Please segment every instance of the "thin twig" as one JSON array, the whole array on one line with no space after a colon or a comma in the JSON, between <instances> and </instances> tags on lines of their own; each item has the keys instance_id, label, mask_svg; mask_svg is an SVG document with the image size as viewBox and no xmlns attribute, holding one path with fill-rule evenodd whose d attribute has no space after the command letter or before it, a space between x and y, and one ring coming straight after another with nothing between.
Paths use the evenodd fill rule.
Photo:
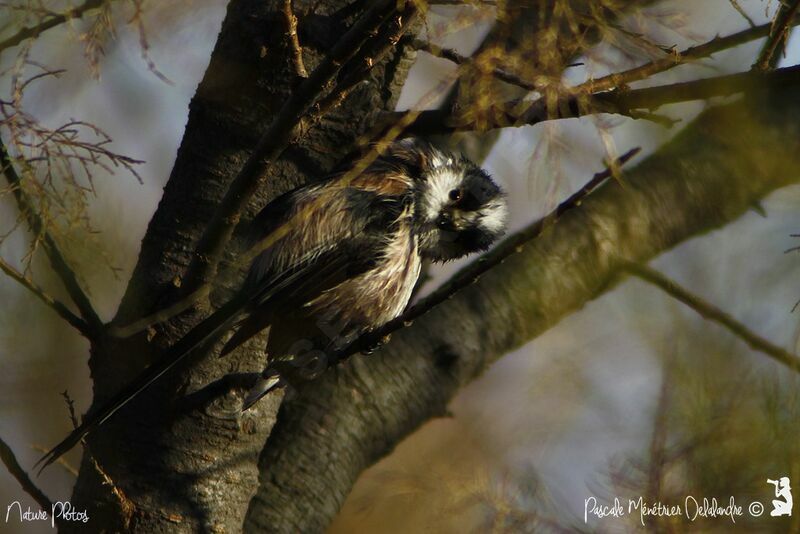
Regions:
<instances>
[{"instance_id":1,"label":"thin twig","mask_svg":"<svg viewBox=\"0 0 800 534\"><path fill-rule=\"evenodd\" d=\"M659 288L674 298L687 305L703 317L720 325L741 339L753 349L763 353L795 371L800 373L800 358L754 333L744 325L720 309L692 294L675 282L657 271L643 265L627 262L622 265L624 270Z\"/></svg>"},{"instance_id":2,"label":"thin twig","mask_svg":"<svg viewBox=\"0 0 800 534\"><path fill-rule=\"evenodd\" d=\"M415 12L407 17L400 16L394 17L384 23L377 35L363 46L370 49L366 55L362 65L358 65L337 83L336 90L327 95L314 105L312 114L308 119L309 124L313 123L339 105L350 93L354 88L368 76L373 66L381 61L397 44L409 26L414 23L419 12Z\"/></svg>"},{"instance_id":3,"label":"thin twig","mask_svg":"<svg viewBox=\"0 0 800 534\"><path fill-rule=\"evenodd\" d=\"M761 50L757 60L753 67L755 70L765 71L775 68L783 53L789 35L792 22L797 14L800 7L800 0L781 0L779 8L772 22L772 27L767 40Z\"/></svg>"},{"instance_id":4,"label":"thin twig","mask_svg":"<svg viewBox=\"0 0 800 534\"><path fill-rule=\"evenodd\" d=\"M111 492L116 498L120 509L122 522L125 527L128 526L136 509L135 504L126 495L123 490L119 487L102 467L94 456L89 456L97 474L103 479L103 485L109 488Z\"/></svg>"},{"instance_id":5,"label":"thin twig","mask_svg":"<svg viewBox=\"0 0 800 534\"><path fill-rule=\"evenodd\" d=\"M80 6L67 10L48 19L35 26L27 27L20 30L15 34L0 42L0 53L8 48L13 47L27 39L37 37L42 33L73 19L80 18L89 11L101 7L105 2L111 0L87 0Z\"/></svg>"},{"instance_id":6,"label":"thin twig","mask_svg":"<svg viewBox=\"0 0 800 534\"><path fill-rule=\"evenodd\" d=\"M436 57L446 59L458 65L470 65L474 63L474 58L465 56L450 48L445 48L430 42L419 39L414 39L410 45L416 49L424 51ZM536 85L521 78L503 69L495 68L491 70L491 74L499 80L525 89L531 91L537 90Z\"/></svg>"},{"instance_id":7,"label":"thin twig","mask_svg":"<svg viewBox=\"0 0 800 534\"><path fill-rule=\"evenodd\" d=\"M171 305L152 314L125 325L110 325L107 331L109 335L120 338L127 338L146 330L158 323L166 321L182 313L204 299L209 295L211 288L210 284L204 284L198 290L186 297L180 299Z\"/></svg>"},{"instance_id":8,"label":"thin twig","mask_svg":"<svg viewBox=\"0 0 800 534\"><path fill-rule=\"evenodd\" d=\"M5 465L9 472L20 484L25 492L29 494L39 505L44 510L50 511L52 505L50 500L32 481L28 475L20 465L15 456L12 450L2 438L0 438L0 459Z\"/></svg>"},{"instance_id":9,"label":"thin twig","mask_svg":"<svg viewBox=\"0 0 800 534\"><path fill-rule=\"evenodd\" d=\"M42 302L54 311L82 334L87 337L89 336L89 328L86 322L70 311L66 305L47 294L31 280L0 257L0 269L8 276L20 284Z\"/></svg>"},{"instance_id":10,"label":"thin twig","mask_svg":"<svg viewBox=\"0 0 800 534\"><path fill-rule=\"evenodd\" d=\"M79 425L75 410L74 402L66 389L61 394L66 403L70 419L74 429Z\"/></svg>"},{"instance_id":11,"label":"thin twig","mask_svg":"<svg viewBox=\"0 0 800 534\"><path fill-rule=\"evenodd\" d=\"M0 140L0 167L8 182L11 187L19 209L26 217L32 233L36 236L41 236L44 245L45 251L56 274L61 280L71 298L77 307L82 318L87 324L87 334L93 337L102 330L102 322L93 307L88 297L81 288L76 276L50 234L46 229L44 223L34 210L32 205L25 195L21 187L21 180L13 165L4 143Z\"/></svg>"},{"instance_id":12,"label":"thin twig","mask_svg":"<svg viewBox=\"0 0 800 534\"><path fill-rule=\"evenodd\" d=\"M292 52L292 59L297 76L303 78L307 78L308 74L304 64L302 49L299 41L298 32L298 20L294 13L292 6L292 0L284 0L283 14L286 20L287 28L287 34Z\"/></svg>"},{"instance_id":13,"label":"thin twig","mask_svg":"<svg viewBox=\"0 0 800 534\"><path fill-rule=\"evenodd\" d=\"M257 189L259 179L265 171L282 153L298 130L302 119L345 64L352 65L368 60L364 53L365 44L388 18L401 16L405 19L417 11L412 1L399 8L395 0L380 0L375 3L348 31L333 48L325 59L295 90L262 136L248 159L231 183L198 244L192 262L188 268L184 286L188 292L194 291L202 284L211 280L215 274L223 251L239 219L241 211Z\"/></svg>"},{"instance_id":14,"label":"thin twig","mask_svg":"<svg viewBox=\"0 0 800 534\"><path fill-rule=\"evenodd\" d=\"M751 28L754 28L756 25L753 19L746 13L737 0L729 0L729 2L736 11L747 21Z\"/></svg>"}]
</instances>

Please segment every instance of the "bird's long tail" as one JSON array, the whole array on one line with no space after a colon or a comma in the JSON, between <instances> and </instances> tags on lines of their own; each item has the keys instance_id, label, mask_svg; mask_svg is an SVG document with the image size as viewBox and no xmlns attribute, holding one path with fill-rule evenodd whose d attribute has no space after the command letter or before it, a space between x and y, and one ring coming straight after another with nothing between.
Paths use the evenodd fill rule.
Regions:
<instances>
[{"instance_id":1,"label":"bird's long tail","mask_svg":"<svg viewBox=\"0 0 800 534\"><path fill-rule=\"evenodd\" d=\"M255 404L262 398L270 392L285 385L283 379L277 373L271 374L269 369L262 374L248 393L243 402L242 411L246 411Z\"/></svg>"},{"instance_id":2,"label":"bird's long tail","mask_svg":"<svg viewBox=\"0 0 800 534\"><path fill-rule=\"evenodd\" d=\"M41 458L34 467L41 465L39 473L80 442L84 437L111 417L124 406L167 372L183 360L196 349L212 342L235 323L242 310L246 307L248 300L242 296L237 296L192 329L164 353L161 358L146 369L135 379L115 395L101 407L88 413L80 424L64 439Z\"/></svg>"}]
</instances>

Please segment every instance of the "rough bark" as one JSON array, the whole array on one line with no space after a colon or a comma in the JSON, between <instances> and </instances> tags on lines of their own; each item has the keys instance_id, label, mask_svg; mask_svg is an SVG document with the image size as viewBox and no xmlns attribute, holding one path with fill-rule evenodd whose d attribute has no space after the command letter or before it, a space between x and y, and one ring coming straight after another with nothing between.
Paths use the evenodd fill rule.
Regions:
<instances>
[{"instance_id":1,"label":"rough bark","mask_svg":"<svg viewBox=\"0 0 800 534\"><path fill-rule=\"evenodd\" d=\"M241 373L261 370L264 357L255 344L226 359L194 357L116 415L88 440L72 502L90 510L91 521L80 529L151 532L240 531L247 505L257 486L256 459L273 424L280 398L277 394L243 416L236 416L241 391L230 391ZM284 1L232 0L208 68L191 103L185 134L161 201L144 238L138 262L114 323L123 325L164 307L180 296L180 280L192 258L192 250L226 188L297 82L282 11ZM355 88L340 107L313 126L299 143L290 147L269 173L244 217L245 222L271 198L301 183L321 179L367 126L377 111L392 109L412 59L399 49L374 68L366 81ZM90 366L94 387L94 404L101 403L209 312L207 302L132 339L102 339L92 347ZM359 12L337 12L351 2L343 0L293 1L294 11L301 16L301 34L306 66L312 70ZM317 5L313 16L302 17L311 4Z\"/></svg>"},{"instance_id":2,"label":"rough bark","mask_svg":"<svg viewBox=\"0 0 800 534\"><path fill-rule=\"evenodd\" d=\"M331 521L361 471L392 450L393 446L428 419L444 413L449 400L460 387L477 377L490 363L539 334L613 285L621 260L645 261L683 241L734 220L770 191L800 179L800 103L793 96L798 88L786 88L734 104L718 107L705 112L672 141L624 175L624 188L612 181L565 217L552 229L471 286L398 333L378 354L355 358L303 388L296 400L284 404L261 457L262 484L248 514L245 531L321 531Z\"/></svg>"}]
</instances>

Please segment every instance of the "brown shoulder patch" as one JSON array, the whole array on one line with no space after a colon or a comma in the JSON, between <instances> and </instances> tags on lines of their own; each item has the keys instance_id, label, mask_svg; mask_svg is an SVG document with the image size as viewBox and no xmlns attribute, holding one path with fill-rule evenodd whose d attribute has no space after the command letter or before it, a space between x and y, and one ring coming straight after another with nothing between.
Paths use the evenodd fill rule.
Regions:
<instances>
[{"instance_id":1,"label":"brown shoulder patch","mask_svg":"<svg viewBox=\"0 0 800 534\"><path fill-rule=\"evenodd\" d=\"M350 185L356 188L386 196L399 196L409 191L412 185L412 179L405 174L398 172L390 172L386 173L363 173L352 181Z\"/></svg>"}]
</instances>

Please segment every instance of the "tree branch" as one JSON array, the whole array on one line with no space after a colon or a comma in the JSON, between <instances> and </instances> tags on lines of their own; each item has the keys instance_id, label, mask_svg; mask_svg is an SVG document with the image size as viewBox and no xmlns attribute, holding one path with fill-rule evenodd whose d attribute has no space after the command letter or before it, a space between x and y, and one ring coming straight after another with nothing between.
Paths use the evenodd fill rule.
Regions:
<instances>
[{"instance_id":1,"label":"tree branch","mask_svg":"<svg viewBox=\"0 0 800 534\"><path fill-rule=\"evenodd\" d=\"M769 356L775 360L785 365L796 372L800 372L800 359L795 355L757 335L724 311L692 294L675 282L657 271L646 266L630 262L623 265L624 270L637 277L657 287L694 310L703 317L720 325L733 334L740 338L752 348Z\"/></svg>"},{"instance_id":2,"label":"tree branch","mask_svg":"<svg viewBox=\"0 0 800 534\"><path fill-rule=\"evenodd\" d=\"M600 92L589 95L573 95L559 99L555 106L550 107L543 97L532 102L511 101L500 104L496 115L502 115L503 121L489 125L488 129L532 125L548 120L574 118L600 113L606 113L630 115L641 109L655 109L663 105L730 95L751 91L757 88L800 86L800 66L792 66L765 73L751 71L680 83L630 90L619 90ZM417 118L403 131L405 136L445 135L460 131L472 131L476 126L468 122L459 122L457 109L454 115L442 110L417 111ZM389 124L394 124L408 112L386 112L383 119Z\"/></svg>"},{"instance_id":3,"label":"tree branch","mask_svg":"<svg viewBox=\"0 0 800 534\"><path fill-rule=\"evenodd\" d=\"M298 22L293 10L292 4L292 0L284 0L283 13L286 20L287 30L287 36L289 40L292 51L292 58L294 65L295 71L298 77L304 78L308 77L303 58L302 47L300 44L298 34Z\"/></svg>"},{"instance_id":4,"label":"tree branch","mask_svg":"<svg viewBox=\"0 0 800 534\"><path fill-rule=\"evenodd\" d=\"M10 473L20 484L25 492L29 494L39 505L44 510L51 511L51 502L47 496L36 486L18 462L12 450L2 438L0 438L0 458Z\"/></svg>"},{"instance_id":5,"label":"tree branch","mask_svg":"<svg viewBox=\"0 0 800 534\"><path fill-rule=\"evenodd\" d=\"M687 63L708 57L718 52L732 48L764 37L770 34L772 23L757 26L723 37L717 37L703 44L691 47L681 51L676 51L665 58L653 61L640 66L585 82L574 89L585 89L593 93L621 87L633 82L645 79L655 74L666 71ZM789 18L790 26L795 26L800 23L800 17Z\"/></svg>"},{"instance_id":6,"label":"tree branch","mask_svg":"<svg viewBox=\"0 0 800 534\"><path fill-rule=\"evenodd\" d=\"M774 68L778 63L788 40L790 29L800 7L800 0L781 0L779 3L779 8L772 22L768 38L761 50L758 58L756 62L753 66L754 70L766 71Z\"/></svg>"},{"instance_id":7,"label":"tree branch","mask_svg":"<svg viewBox=\"0 0 800 534\"><path fill-rule=\"evenodd\" d=\"M374 65L379 63L398 43L410 25L414 23L419 13L415 10L407 15L401 15L384 23L375 37L364 47L365 58L361 65L357 65L346 75L339 80L335 90L321 99L314 107L314 111L308 122L315 122L340 104L360 82L366 78Z\"/></svg>"},{"instance_id":8,"label":"tree branch","mask_svg":"<svg viewBox=\"0 0 800 534\"><path fill-rule=\"evenodd\" d=\"M728 0L732 7L741 15L743 19L745 19L751 28L755 27L756 25L752 18L746 13L737 0Z\"/></svg>"},{"instance_id":9,"label":"tree branch","mask_svg":"<svg viewBox=\"0 0 800 534\"><path fill-rule=\"evenodd\" d=\"M26 39L38 37L41 33L58 26L70 20L80 18L89 11L100 7L106 2L111 0L86 0L84 3L77 7L65 11L57 15L51 17L37 25L24 28L20 30L15 34L0 42L0 53L9 48L16 46Z\"/></svg>"},{"instance_id":10,"label":"tree branch","mask_svg":"<svg viewBox=\"0 0 800 534\"><path fill-rule=\"evenodd\" d=\"M717 37L705 43L687 48L682 51L675 51L660 59L623 71L607 75L597 79L591 79L573 88L573 92L584 89L591 93L623 87L630 83L641 80L684 64L711 56L715 53L735 47L770 35L773 24L768 23L723 37ZM452 49L443 47L420 39L415 39L411 42L413 47L437 57L445 59L459 65L474 63L474 58L463 55ZM538 90L535 84L502 69L493 69L492 73L497 79L530 91ZM786 19L791 26L800 25L800 20L796 16Z\"/></svg>"},{"instance_id":11,"label":"tree branch","mask_svg":"<svg viewBox=\"0 0 800 534\"><path fill-rule=\"evenodd\" d=\"M223 251L239 220L240 212L255 192L260 178L271 164L278 158L296 133L302 118L309 112L324 90L329 86L345 64L354 65L371 60L365 53L372 48L366 44L386 20L392 17L399 17L404 21L417 11L412 1L400 8L395 0L380 0L373 5L348 31L331 50L329 55L294 92L265 132L238 174L231 183L225 196L215 212L197 246L194 258L186 274L186 287L190 292L213 278ZM336 93L339 89L335 86L331 93Z\"/></svg>"},{"instance_id":12,"label":"tree branch","mask_svg":"<svg viewBox=\"0 0 800 534\"><path fill-rule=\"evenodd\" d=\"M0 138L0 167L10 186L20 211L26 218L32 233L36 236L41 236L45 251L56 274L60 279L71 298L79 310L80 315L87 325L87 331L83 334L93 337L99 334L103 327L102 322L93 307L88 297L82 289L74 272L66 260L53 238L47 230L43 221L34 210L32 205L25 195L21 187L21 179L14 168L11 158L4 144Z\"/></svg>"},{"instance_id":13,"label":"tree branch","mask_svg":"<svg viewBox=\"0 0 800 534\"><path fill-rule=\"evenodd\" d=\"M800 153L784 141L800 136L800 102L790 96L794 92L776 90L767 95L708 110L656 153L623 175L624 187L609 181L583 202L581 209L569 211L549 231L444 303L393 336L392 341L370 358L356 357L324 374L319 380L300 386L296 400L285 404L260 459L262 486L252 502L244 530L251 532L292 520L286 530L322 530L341 505L359 474L425 421L446 412L446 405L459 388L479 376L496 358L524 344L614 285L622 261L644 261L688 238L725 224L748 210L754 201L779 187L800 179Z\"/></svg>"},{"instance_id":14,"label":"tree branch","mask_svg":"<svg viewBox=\"0 0 800 534\"><path fill-rule=\"evenodd\" d=\"M0 269L11 278L20 284L42 302L49 307L87 338L90 338L90 330L86 322L71 312L67 306L47 294L31 280L25 276L1 258L0 259Z\"/></svg>"},{"instance_id":15,"label":"tree branch","mask_svg":"<svg viewBox=\"0 0 800 534\"><path fill-rule=\"evenodd\" d=\"M470 66L475 64L475 58L462 55L453 49L442 47L433 43L419 39L414 39L410 45L416 49L423 51L429 54L452 62L461 66ZM529 91L533 91L537 89L535 85L503 69L495 68L491 72L494 77L501 81L520 87Z\"/></svg>"}]
</instances>

